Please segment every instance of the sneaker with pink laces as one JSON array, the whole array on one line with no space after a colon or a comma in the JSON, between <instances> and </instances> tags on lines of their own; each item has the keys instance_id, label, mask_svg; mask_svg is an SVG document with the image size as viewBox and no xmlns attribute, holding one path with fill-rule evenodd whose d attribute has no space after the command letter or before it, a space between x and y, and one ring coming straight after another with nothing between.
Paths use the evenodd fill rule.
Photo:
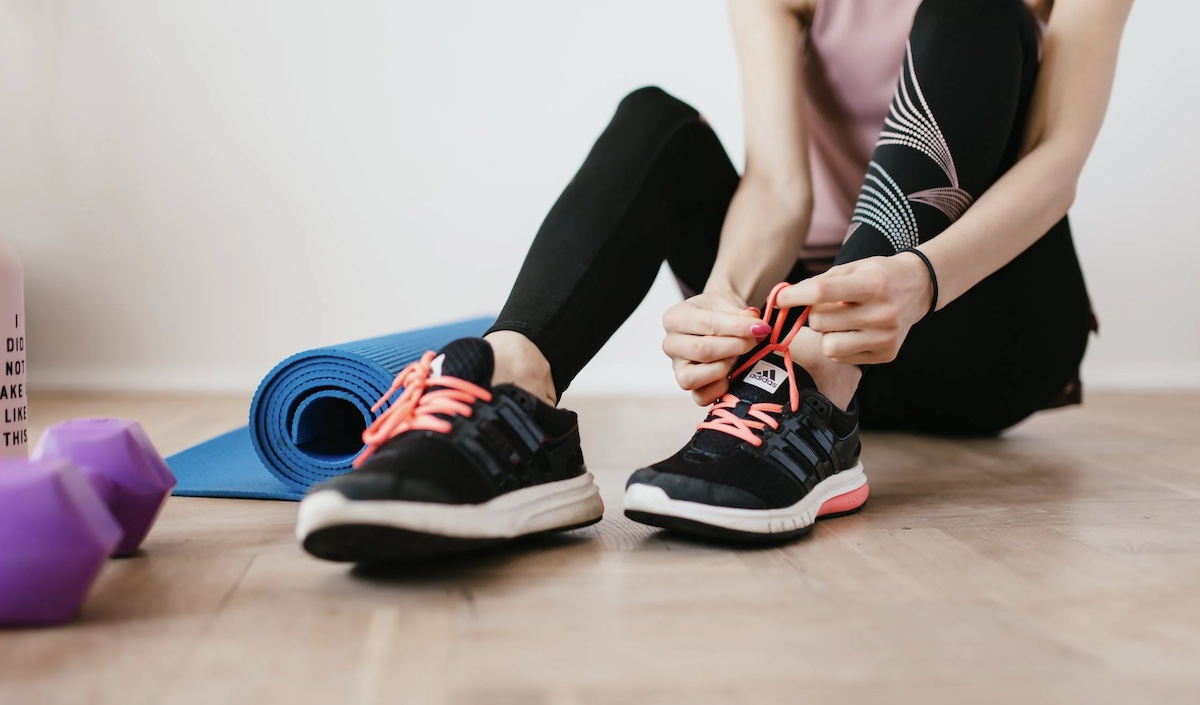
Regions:
<instances>
[{"instance_id":1,"label":"sneaker with pink laces","mask_svg":"<svg viewBox=\"0 0 1200 705\"><path fill-rule=\"evenodd\" d=\"M773 301L782 284L771 293L763 320L773 328L769 336L736 364L731 374L729 392L710 407L710 412L689 443L672 457L636 471L629 479L624 497L625 515L636 521L689 534L745 542L768 542L792 539L809 532L818 518L839 516L860 510L870 492L861 462L857 404L844 412L819 392L807 372L792 361L788 346L807 319L807 309L789 317L790 309L776 309Z\"/></svg>"},{"instance_id":2,"label":"sneaker with pink laces","mask_svg":"<svg viewBox=\"0 0 1200 705\"><path fill-rule=\"evenodd\" d=\"M598 522L604 512L598 489L583 460L576 414L553 407L513 384L491 385L494 361L491 345L481 338L464 338L448 344L438 355L431 351L404 370L376 409L383 407L402 388L402 392L363 434L368 447L356 461L354 471L314 487L300 504L296 533L306 551L326 560L367 563L433 557L487 547L532 534L568 530Z\"/></svg>"}]
</instances>

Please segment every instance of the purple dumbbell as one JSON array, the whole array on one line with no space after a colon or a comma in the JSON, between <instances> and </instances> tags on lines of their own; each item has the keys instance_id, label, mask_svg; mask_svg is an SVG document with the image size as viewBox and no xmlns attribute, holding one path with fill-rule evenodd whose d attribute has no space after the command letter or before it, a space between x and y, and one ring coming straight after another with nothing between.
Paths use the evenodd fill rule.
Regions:
<instances>
[{"instance_id":1,"label":"purple dumbbell","mask_svg":"<svg viewBox=\"0 0 1200 705\"><path fill-rule=\"evenodd\" d=\"M51 459L36 461L0 461L0 624L40 624L65 622L74 616L106 560L121 539L121 529L85 478L68 459Z\"/></svg>"},{"instance_id":2,"label":"purple dumbbell","mask_svg":"<svg viewBox=\"0 0 1200 705\"><path fill-rule=\"evenodd\" d=\"M73 461L91 482L97 494L101 496L123 530L123 536L114 555L125 556L134 554L145 538L177 480L137 422L120 419L99 418L73 420L57 424L46 430L32 454L32 459L51 458L67 458Z\"/></svg>"}]
</instances>

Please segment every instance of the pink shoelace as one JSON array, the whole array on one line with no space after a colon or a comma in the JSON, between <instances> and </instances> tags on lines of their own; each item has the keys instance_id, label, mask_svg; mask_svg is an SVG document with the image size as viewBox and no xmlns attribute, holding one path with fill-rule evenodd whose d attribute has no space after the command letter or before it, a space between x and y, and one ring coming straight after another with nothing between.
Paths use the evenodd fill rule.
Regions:
<instances>
[{"instance_id":1,"label":"pink shoelace","mask_svg":"<svg viewBox=\"0 0 1200 705\"><path fill-rule=\"evenodd\" d=\"M745 418L737 416L731 411L743 400L731 393L727 393L710 406L710 419L699 423L696 428L718 431L734 436L755 446L761 446L763 442L754 432L767 428L778 429L779 422L776 416L783 412L783 405L771 403L752 403ZM785 281L774 287L769 295L763 315L763 321L773 328L766 345L728 375L732 379L741 374L771 353L781 353L787 366L791 412L799 409L800 394L792 370L793 363L789 346L809 316L809 309L805 308L793 325L785 333L784 328L789 308L776 308L775 303L777 293L788 285Z\"/></svg>"},{"instance_id":2,"label":"pink shoelace","mask_svg":"<svg viewBox=\"0 0 1200 705\"><path fill-rule=\"evenodd\" d=\"M430 390L432 363L436 355L433 351L428 351L417 361L404 368L394 380L391 387L370 410L377 413L398 390L404 388L398 399L363 432L362 438L367 447L354 461L353 466L357 469L382 445L396 436L410 430L426 430L444 434L451 430L451 422L436 415L471 417L475 401L492 401L491 392L471 382L456 377L441 375L432 380L437 388Z\"/></svg>"}]
</instances>

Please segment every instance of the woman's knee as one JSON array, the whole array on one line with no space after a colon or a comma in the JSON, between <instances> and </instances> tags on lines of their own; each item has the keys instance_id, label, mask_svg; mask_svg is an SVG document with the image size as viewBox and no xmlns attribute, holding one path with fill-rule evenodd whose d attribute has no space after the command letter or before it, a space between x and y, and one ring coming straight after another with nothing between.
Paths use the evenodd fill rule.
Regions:
<instances>
[{"instance_id":1,"label":"woman's knee","mask_svg":"<svg viewBox=\"0 0 1200 705\"><path fill-rule=\"evenodd\" d=\"M699 119L699 114L696 109L656 86L645 86L629 93L621 100L614 120L626 120L648 125L676 125L682 122Z\"/></svg>"},{"instance_id":2,"label":"woman's knee","mask_svg":"<svg viewBox=\"0 0 1200 705\"><path fill-rule=\"evenodd\" d=\"M1036 30L1036 20L1024 0L922 0L914 18L912 35L925 36L946 31L958 35L964 32L985 37L1002 37L1007 34L1014 37L1026 32L1032 35Z\"/></svg>"}]
</instances>

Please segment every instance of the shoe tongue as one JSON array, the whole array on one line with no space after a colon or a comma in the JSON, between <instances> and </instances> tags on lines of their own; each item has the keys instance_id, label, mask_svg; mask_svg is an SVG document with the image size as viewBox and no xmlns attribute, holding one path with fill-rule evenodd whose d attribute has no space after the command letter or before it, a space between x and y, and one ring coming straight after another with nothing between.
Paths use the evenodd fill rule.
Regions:
<instances>
[{"instance_id":1,"label":"shoe tongue","mask_svg":"<svg viewBox=\"0 0 1200 705\"><path fill-rule=\"evenodd\" d=\"M814 389L815 384L808 372L798 365L788 365L782 354L772 352L730 380L729 392L741 401L731 412L743 419L752 403L775 403L789 409L791 403L789 375L794 375L798 389ZM708 453L724 453L730 451L742 442L738 437L716 430L706 429L696 433L692 446L696 450ZM734 369L744 363L740 359Z\"/></svg>"},{"instance_id":2,"label":"shoe tongue","mask_svg":"<svg viewBox=\"0 0 1200 705\"><path fill-rule=\"evenodd\" d=\"M490 390L494 366L493 350L488 342L481 338L462 338L447 344L433 360L430 378L432 384L440 376L456 377L473 383Z\"/></svg>"}]
</instances>

